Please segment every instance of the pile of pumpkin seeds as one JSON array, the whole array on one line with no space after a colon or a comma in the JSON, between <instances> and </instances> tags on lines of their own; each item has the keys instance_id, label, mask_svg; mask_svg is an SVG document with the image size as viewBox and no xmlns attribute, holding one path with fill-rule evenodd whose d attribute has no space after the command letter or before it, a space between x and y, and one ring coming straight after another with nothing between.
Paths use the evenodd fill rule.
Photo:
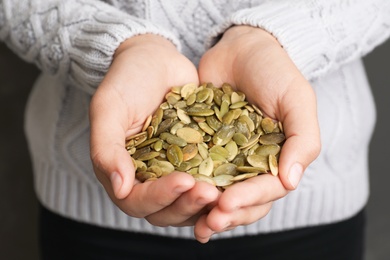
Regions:
<instances>
[{"instance_id":1,"label":"pile of pumpkin seeds","mask_svg":"<svg viewBox=\"0 0 390 260\"><path fill-rule=\"evenodd\" d=\"M269 173L273 175L278 175L278 159L285 137L281 123L264 116L260 109L254 105L247 102L244 93L234 90L230 85L225 83L219 89L211 83L199 85L193 83L178 87L173 87L170 92L166 94L165 100L154 113L147 118L141 132L128 138L125 145L134 163L136 170L136 178L142 182L156 179L176 171L186 172L190 174L198 181L205 181L223 190L233 184L261 174Z\"/></svg>"}]
</instances>

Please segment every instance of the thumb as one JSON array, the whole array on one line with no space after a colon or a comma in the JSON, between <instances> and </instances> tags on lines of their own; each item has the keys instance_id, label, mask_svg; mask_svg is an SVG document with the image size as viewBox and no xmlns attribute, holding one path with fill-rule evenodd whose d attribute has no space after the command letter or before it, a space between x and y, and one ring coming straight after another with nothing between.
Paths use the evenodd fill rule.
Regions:
<instances>
[{"instance_id":1,"label":"thumb","mask_svg":"<svg viewBox=\"0 0 390 260\"><path fill-rule=\"evenodd\" d=\"M90 142L91 158L96 176L109 194L114 194L117 199L122 199L128 196L132 188L134 181L134 166L125 147L125 141L126 135L125 124L126 118L125 109L120 109L120 102L115 102L115 96L109 99L110 92L102 94L98 89L91 102L90 109L90 121L91 131ZM116 104L109 106L107 100L111 100L109 104Z\"/></svg>"},{"instance_id":2,"label":"thumb","mask_svg":"<svg viewBox=\"0 0 390 260\"><path fill-rule=\"evenodd\" d=\"M281 151L279 162L279 175L282 182L286 189L291 190L296 189L303 175L304 171L310 163L314 161L319 154L321 145L319 128L317 116L316 101L314 92L308 83L305 91L290 91L290 96L285 97L283 101L282 119L284 131L286 136L286 140ZM297 99L303 102L296 102L298 93L302 93L302 98Z\"/></svg>"}]
</instances>

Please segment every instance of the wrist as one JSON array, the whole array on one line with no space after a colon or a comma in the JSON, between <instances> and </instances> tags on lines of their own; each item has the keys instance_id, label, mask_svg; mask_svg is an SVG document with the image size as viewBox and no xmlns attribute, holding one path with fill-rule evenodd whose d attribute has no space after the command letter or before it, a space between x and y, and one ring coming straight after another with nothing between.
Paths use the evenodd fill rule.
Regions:
<instances>
[{"instance_id":1,"label":"wrist","mask_svg":"<svg viewBox=\"0 0 390 260\"><path fill-rule=\"evenodd\" d=\"M135 46L148 48L151 47L155 48L156 46L158 47L165 48L173 50L177 50L174 44L169 40L161 36L154 34L143 34L141 35L134 36L122 42L116 50L114 54L114 58L116 57L124 51L130 48L137 47Z\"/></svg>"},{"instance_id":2,"label":"wrist","mask_svg":"<svg viewBox=\"0 0 390 260\"><path fill-rule=\"evenodd\" d=\"M264 45L275 45L281 47L281 45L277 39L270 33L262 28L245 25L237 25L228 29L223 35L221 41L236 42L243 45L250 44L254 43Z\"/></svg>"}]
</instances>

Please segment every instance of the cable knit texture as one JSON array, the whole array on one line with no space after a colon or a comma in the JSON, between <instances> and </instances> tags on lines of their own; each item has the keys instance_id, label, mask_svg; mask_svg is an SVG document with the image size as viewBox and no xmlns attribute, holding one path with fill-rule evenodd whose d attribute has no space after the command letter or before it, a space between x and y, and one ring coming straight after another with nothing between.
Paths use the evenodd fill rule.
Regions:
<instances>
[{"instance_id":1,"label":"cable knit texture","mask_svg":"<svg viewBox=\"0 0 390 260\"><path fill-rule=\"evenodd\" d=\"M348 218L360 210L366 203L368 196L368 146L375 121L374 103L361 61L362 57L388 38L390 31L390 2L386 0L352 0L348 1L330 0L267 1L257 0L230 1L224 0L192 0L182 1L114 0L0 0L0 38L23 59L36 64L43 72L33 88L26 110L26 132L33 161L36 193L40 201L51 210L76 220L112 228L193 239L192 228L154 227L144 220L130 217L121 212L110 200L94 175L89 157L89 138L88 109L91 96L101 81L110 66L114 52L121 42L136 35L148 33L158 34L170 40L196 65L204 52L217 41L223 32L233 25L243 24L262 28L273 34L279 41L306 78L310 80L317 95L319 116L323 148L319 157L306 171L298 189L276 202L268 215L255 223L215 236L217 238L270 232L334 222Z\"/></svg>"}]
</instances>

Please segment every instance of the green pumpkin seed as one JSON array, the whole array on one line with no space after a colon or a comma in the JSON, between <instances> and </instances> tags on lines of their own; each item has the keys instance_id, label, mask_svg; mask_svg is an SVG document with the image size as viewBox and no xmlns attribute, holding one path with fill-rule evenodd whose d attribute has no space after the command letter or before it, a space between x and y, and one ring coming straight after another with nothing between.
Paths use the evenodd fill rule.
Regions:
<instances>
[{"instance_id":1,"label":"green pumpkin seed","mask_svg":"<svg viewBox=\"0 0 390 260\"><path fill-rule=\"evenodd\" d=\"M264 118L261 122L261 126L264 131L266 134L271 133L273 132L275 128L275 124L272 119L267 117L268 118Z\"/></svg>"},{"instance_id":2,"label":"green pumpkin seed","mask_svg":"<svg viewBox=\"0 0 390 260\"><path fill-rule=\"evenodd\" d=\"M229 156L229 151L225 148L223 146L217 145L215 145L209 149L209 153L213 153L218 154L224 158L227 159Z\"/></svg>"},{"instance_id":3,"label":"green pumpkin seed","mask_svg":"<svg viewBox=\"0 0 390 260\"><path fill-rule=\"evenodd\" d=\"M212 93L212 90L207 88L203 89L197 93L196 98L196 102L200 103L205 102L209 97L211 91Z\"/></svg>"},{"instance_id":4,"label":"green pumpkin seed","mask_svg":"<svg viewBox=\"0 0 390 260\"><path fill-rule=\"evenodd\" d=\"M235 109L245 107L243 106L247 105L248 102L244 101L240 101L235 103L232 102L232 105L230 105L230 109Z\"/></svg>"},{"instance_id":5,"label":"green pumpkin seed","mask_svg":"<svg viewBox=\"0 0 390 260\"><path fill-rule=\"evenodd\" d=\"M223 175L230 175L234 176L238 174L237 170L237 166L235 164L231 163L224 163L226 164L222 164L215 169L213 173L214 176Z\"/></svg>"},{"instance_id":6,"label":"green pumpkin seed","mask_svg":"<svg viewBox=\"0 0 390 260\"><path fill-rule=\"evenodd\" d=\"M179 136L171 134L167 132L165 132L160 135L161 139L165 141L169 144L174 144L180 147L183 147L187 145L187 144L186 140L185 140Z\"/></svg>"},{"instance_id":7,"label":"green pumpkin seed","mask_svg":"<svg viewBox=\"0 0 390 260\"><path fill-rule=\"evenodd\" d=\"M152 178L157 178L156 174L152 172L136 172L136 176L137 180L142 181L140 182L144 182Z\"/></svg>"},{"instance_id":8,"label":"green pumpkin seed","mask_svg":"<svg viewBox=\"0 0 390 260\"><path fill-rule=\"evenodd\" d=\"M151 165L153 166L148 167L146 171L148 172L152 172L156 174L156 177L161 177L162 175L162 169L159 167L155 165Z\"/></svg>"},{"instance_id":9,"label":"green pumpkin seed","mask_svg":"<svg viewBox=\"0 0 390 260\"><path fill-rule=\"evenodd\" d=\"M215 115L210 116L206 117L206 120L208 127L212 128L214 131L218 131L222 126L222 124L220 120L219 121ZM213 132L212 136L214 134Z\"/></svg>"},{"instance_id":10,"label":"green pumpkin seed","mask_svg":"<svg viewBox=\"0 0 390 260\"><path fill-rule=\"evenodd\" d=\"M221 87L223 92L228 95L231 96L233 92L232 86L231 85L227 83L223 83Z\"/></svg>"},{"instance_id":11,"label":"green pumpkin seed","mask_svg":"<svg viewBox=\"0 0 390 260\"><path fill-rule=\"evenodd\" d=\"M271 133L267 134L260 136L259 141L260 143L265 145L280 144L285 141L285 135L282 133Z\"/></svg>"},{"instance_id":12,"label":"green pumpkin seed","mask_svg":"<svg viewBox=\"0 0 390 260\"><path fill-rule=\"evenodd\" d=\"M189 83L189 84L184 85L181 89L180 95L181 93L182 98L187 99L187 98L190 94L194 93L194 92L197 88L198 87L197 84L193 83Z\"/></svg>"},{"instance_id":13,"label":"green pumpkin seed","mask_svg":"<svg viewBox=\"0 0 390 260\"><path fill-rule=\"evenodd\" d=\"M173 164L168 161L164 161L154 160L151 165L152 166L156 166L160 168L162 173L162 176L168 175L168 174L172 173L175 169L173 165Z\"/></svg>"},{"instance_id":14,"label":"green pumpkin seed","mask_svg":"<svg viewBox=\"0 0 390 260\"><path fill-rule=\"evenodd\" d=\"M192 159L188 160L188 161L191 165L192 168L197 167L202 163L203 159L199 154L199 153L195 155Z\"/></svg>"},{"instance_id":15,"label":"green pumpkin seed","mask_svg":"<svg viewBox=\"0 0 390 260\"><path fill-rule=\"evenodd\" d=\"M147 167L146 163L140 160L134 160L136 169L138 171L146 171Z\"/></svg>"},{"instance_id":16,"label":"green pumpkin seed","mask_svg":"<svg viewBox=\"0 0 390 260\"><path fill-rule=\"evenodd\" d=\"M278 174L278 163L276 157L274 155L270 154L269 157L269 167L272 174L272 175L277 176Z\"/></svg>"},{"instance_id":17,"label":"green pumpkin seed","mask_svg":"<svg viewBox=\"0 0 390 260\"><path fill-rule=\"evenodd\" d=\"M167 150L167 158L171 164L172 163L175 166L180 166L180 165L183 161L183 154L179 146L173 144L169 146Z\"/></svg>"},{"instance_id":18,"label":"green pumpkin seed","mask_svg":"<svg viewBox=\"0 0 390 260\"><path fill-rule=\"evenodd\" d=\"M209 158L208 156L199 166L199 174L202 174L206 176L211 176L214 168L214 163L210 156Z\"/></svg>"},{"instance_id":19,"label":"green pumpkin seed","mask_svg":"<svg viewBox=\"0 0 390 260\"><path fill-rule=\"evenodd\" d=\"M185 124L190 124L191 122L191 118L187 115L185 111L181 109L177 109L177 115L178 117L181 121L182 122Z\"/></svg>"},{"instance_id":20,"label":"green pumpkin seed","mask_svg":"<svg viewBox=\"0 0 390 260\"><path fill-rule=\"evenodd\" d=\"M158 138L153 138L146 140L141 143L135 146L138 148L141 148L147 146L148 146L158 141L159 140L161 139Z\"/></svg>"},{"instance_id":21,"label":"green pumpkin seed","mask_svg":"<svg viewBox=\"0 0 390 260\"><path fill-rule=\"evenodd\" d=\"M136 158L136 159L142 161L146 161L157 157L161 154L158 152L153 151L151 152L145 153Z\"/></svg>"},{"instance_id":22,"label":"green pumpkin seed","mask_svg":"<svg viewBox=\"0 0 390 260\"><path fill-rule=\"evenodd\" d=\"M263 156L268 157L270 154L275 155L279 154L281 147L277 144L270 144L268 145L261 145L255 150L255 154Z\"/></svg>"},{"instance_id":23,"label":"green pumpkin seed","mask_svg":"<svg viewBox=\"0 0 390 260\"><path fill-rule=\"evenodd\" d=\"M219 154L210 152L209 155L214 162L220 162L227 163L227 159L223 156Z\"/></svg>"},{"instance_id":24,"label":"green pumpkin seed","mask_svg":"<svg viewBox=\"0 0 390 260\"><path fill-rule=\"evenodd\" d=\"M278 160L281 147L286 138L283 133L283 128L281 122L276 122L269 118L263 118L263 114L257 106L246 101L244 93L233 90L232 86L226 83L219 88L215 87L212 83L204 83L199 86L192 83L174 87L165 96L165 100L156 110L153 115L147 117L139 134L126 138L125 147L130 155L136 170L136 178L140 181L153 181L176 170L190 173L197 180L207 181L222 191L236 183L264 173L278 174Z\"/></svg>"},{"instance_id":25,"label":"green pumpkin seed","mask_svg":"<svg viewBox=\"0 0 390 260\"><path fill-rule=\"evenodd\" d=\"M216 145L224 145L228 143L232 138L235 132L234 130L234 126L230 125L223 125L216 133L213 138L213 143Z\"/></svg>"},{"instance_id":26,"label":"green pumpkin seed","mask_svg":"<svg viewBox=\"0 0 390 260\"><path fill-rule=\"evenodd\" d=\"M191 96L190 94L186 101L186 105L189 106L193 105L196 101L196 97L197 97L196 93L192 93Z\"/></svg>"},{"instance_id":27,"label":"green pumpkin seed","mask_svg":"<svg viewBox=\"0 0 390 260\"><path fill-rule=\"evenodd\" d=\"M176 167L176 170L181 172L185 172L191 169L191 164L188 162L183 161L180 165L181 166Z\"/></svg>"},{"instance_id":28,"label":"green pumpkin seed","mask_svg":"<svg viewBox=\"0 0 390 260\"><path fill-rule=\"evenodd\" d=\"M192 175L196 181L203 181L208 183L214 186L216 186L216 182L211 177L201 174L194 174Z\"/></svg>"},{"instance_id":29,"label":"green pumpkin seed","mask_svg":"<svg viewBox=\"0 0 390 260\"><path fill-rule=\"evenodd\" d=\"M249 155L247 158L248 163L252 166L255 167L259 167L264 169L267 170L269 169L268 160L268 156L266 157L261 155L253 154L254 155Z\"/></svg>"},{"instance_id":30,"label":"green pumpkin seed","mask_svg":"<svg viewBox=\"0 0 390 260\"><path fill-rule=\"evenodd\" d=\"M191 107L187 109L187 115L192 116L210 116L214 114L214 110L207 108L205 108Z\"/></svg>"},{"instance_id":31,"label":"green pumpkin seed","mask_svg":"<svg viewBox=\"0 0 390 260\"><path fill-rule=\"evenodd\" d=\"M267 173L267 170L264 168L260 167L244 166L237 166L237 171L247 173Z\"/></svg>"},{"instance_id":32,"label":"green pumpkin seed","mask_svg":"<svg viewBox=\"0 0 390 260\"><path fill-rule=\"evenodd\" d=\"M199 143L203 142L203 138L201 134L196 130L188 127L184 127L179 129L178 129L176 133L178 137L182 138L184 140L188 143Z\"/></svg>"},{"instance_id":33,"label":"green pumpkin seed","mask_svg":"<svg viewBox=\"0 0 390 260\"><path fill-rule=\"evenodd\" d=\"M225 149L229 152L229 154L227 158L228 162L233 161L233 160L236 156L238 153L238 147L236 143L237 142L235 142L231 140L232 141L230 141L225 145Z\"/></svg>"},{"instance_id":34,"label":"green pumpkin seed","mask_svg":"<svg viewBox=\"0 0 390 260\"><path fill-rule=\"evenodd\" d=\"M199 122L198 124L201 129L206 133L209 135L211 135L211 136L215 134L214 130L210 127L208 123L204 122Z\"/></svg>"},{"instance_id":35,"label":"green pumpkin seed","mask_svg":"<svg viewBox=\"0 0 390 260\"><path fill-rule=\"evenodd\" d=\"M219 176L215 176L212 178L215 182L216 186L221 186L221 187L230 185L234 182L232 181L234 176L230 175L217 175Z\"/></svg>"},{"instance_id":36,"label":"green pumpkin seed","mask_svg":"<svg viewBox=\"0 0 390 260\"><path fill-rule=\"evenodd\" d=\"M258 175L258 173L244 173L237 175L232 178L233 183L234 182L238 182L241 181L254 177Z\"/></svg>"},{"instance_id":37,"label":"green pumpkin seed","mask_svg":"<svg viewBox=\"0 0 390 260\"><path fill-rule=\"evenodd\" d=\"M195 157L198 153L198 149L196 144L188 144L182 149L183 155L183 161L187 161L190 160Z\"/></svg>"},{"instance_id":38,"label":"green pumpkin seed","mask_svg":"<svg viewBox=\"0 0 390 260\"><path fill-rule=\"evenodd\" d=\"M247 138L244 134L240 133L236 133L233 135L233 139L236 144L240 146L242 146L248 143L248 139Z\"/></svg>"}]
</instances>

